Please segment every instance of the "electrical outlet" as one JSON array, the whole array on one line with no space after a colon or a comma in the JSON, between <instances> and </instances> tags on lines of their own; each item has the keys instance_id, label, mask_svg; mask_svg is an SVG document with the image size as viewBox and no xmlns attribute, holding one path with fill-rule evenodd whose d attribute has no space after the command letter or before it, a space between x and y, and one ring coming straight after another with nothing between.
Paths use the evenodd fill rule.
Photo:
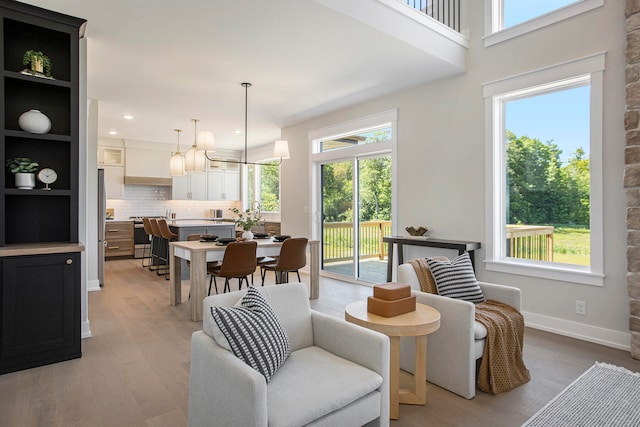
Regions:
<instances>
[{"instance_id":1,"label":"electrical outlet","mask_svg":"<svg viewBox=\"0 0 640 427\"><path fill-rule=\"evenodd\" d=\"M586 315L586 303L587 302L583 301L576 300L576 314L582 315Z\"/></svg>"}]
</instances>

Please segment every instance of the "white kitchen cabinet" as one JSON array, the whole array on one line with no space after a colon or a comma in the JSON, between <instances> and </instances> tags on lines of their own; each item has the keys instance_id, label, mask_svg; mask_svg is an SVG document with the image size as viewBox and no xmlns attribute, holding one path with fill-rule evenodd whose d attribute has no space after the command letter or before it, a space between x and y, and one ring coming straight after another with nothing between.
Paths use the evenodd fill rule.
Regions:
<instances>
[{"instance_id":1,"label":"white kitchen cabinet","mask_svg":"<svg viewBox=\"0 0 640 427\"><path fill-rule=\"evenodd\" d=\"M121 166L106 166L106 165L101 167L104 169L106 196L107 199L124 199L124 168Z\"/></svg>"},{"instance_id":2,"label":"white kitchen cabinet","mask_svg":"<svg viewBox=\"0 0 640 427\"><path fill-rule=\"evenodd\" d=\"M98 166L117 166L121 167L124 166L124 149L118 147L98 146L98 152L97 150L98 160Z\"/></svg>"},{"instance_id":3,"label":"white kitchen cabinet","mask_svg":"<svg viewBox=\"0 0 640 427\"><path fill-rule=\"evenodd\" d=\"M207 200L240 200L240 174L237 172L233 172L216 170L214 171L208 172L207 181Z\"/></svg>"},{"instance_id":4,"label":"white kitchen cabinet","mask_svg":"<svg viewBox=\"0 0 640 427\"><path fill-rule=\"evenodd\" d=\"M186 176L176 177L172 177L172 200L207 200L207 172L189 172Z\"/></svg>"}]
</instances>

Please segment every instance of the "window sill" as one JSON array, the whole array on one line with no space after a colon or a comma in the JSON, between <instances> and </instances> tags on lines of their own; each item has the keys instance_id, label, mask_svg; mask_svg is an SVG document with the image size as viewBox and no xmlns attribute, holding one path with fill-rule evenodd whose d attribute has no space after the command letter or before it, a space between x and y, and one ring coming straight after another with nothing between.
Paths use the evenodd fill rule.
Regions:
<instances>
[{"instance_id":1,"label":"window sill","mask_svg":"<svg viewBox=\"0 0 640 427\"><path fill-rule=\"evenodd\" d=\"M492 271L540 278L596 286L604 286L604 274L592 272L586 267L575 266L575 267L565 264L551 265L548 263L539 263L518 261L500 260L484 260L486 271Z\"/></svg>"},{"instance_id":2,"label":"window sill","mask_svg":"<svg viewBox=\"0 0 640 427\"><path fill-rule=\"evenodd\" d=\"M495 32L484 37L484 46L489 47L532 32L587 12L596 8L603 6L605 0L582 0L551 12L536 18L531 19L510 27Z\"/></svg>"}]
</instances>

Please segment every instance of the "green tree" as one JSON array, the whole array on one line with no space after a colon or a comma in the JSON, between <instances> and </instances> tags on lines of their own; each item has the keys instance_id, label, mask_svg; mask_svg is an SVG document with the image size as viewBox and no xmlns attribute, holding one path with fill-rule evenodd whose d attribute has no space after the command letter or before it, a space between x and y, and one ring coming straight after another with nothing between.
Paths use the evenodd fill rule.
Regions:
<instances>
[{"instance_id":1,"label":"green tree","mask_svg":"<svg viewBox=\"0 0 640 427\"><path fill-rule=\"evenodd\" d=\"M352 162L340 162L322 165L323 214L325 222L351 222L353 218L352 200L353 194L352 190L353 184Z\"/></svg>"},{"instance_id":2,"label":"green tree","mask_svg":"<svg viewBox=\"0 0 640 427\"><path fill-rule=\"evenodd\" d=\"M585 151L579 148L569 160L567 165L563 166L560 157L563 151L550 141L543 143L538 139L525 136L519 137L507 130L507 182L509 199L506 222L514 224L571 224L588 225L589 221L590 193L589 161L585 156Z\"/></svg>"},{"instance_id":3,"label":"green tree","mask_svg":"<svg viewBox=\"0 0 640 427\"><path fill-rule=\"evenodd\" d=\"M360 161L360 221L385 220L391 220L391 157L378 157Z\"/></svg>"}]
</instances>

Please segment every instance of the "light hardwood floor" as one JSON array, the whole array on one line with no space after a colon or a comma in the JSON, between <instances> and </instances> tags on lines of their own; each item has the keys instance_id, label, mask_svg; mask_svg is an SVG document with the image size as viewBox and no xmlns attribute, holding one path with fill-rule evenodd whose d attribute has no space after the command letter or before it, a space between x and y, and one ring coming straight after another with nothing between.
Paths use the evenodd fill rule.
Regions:
<instances>
[{"instance_id":1,"label":"light hardwood floor","mask_svg":"<svg viewBox=\"0 0 640 427\"><path fill-rule=\"evenodd\" d=\"M141 267L138 259L108 261L104 289L89 294L89 314L93 336L82 343L83 358L0 376L0 426L185 426L187 422L190 345L191 332L201 329L201 322L190 322L188 302L174 307L169 304L169 282ZM525 335L525 361L531 372L532 381L510 392L495 396L479 392L473 400L467 400L428 383L427 406L400 405L400 420L391 422L391 426L519 426L596 361L607 362L640 372L640 362L631 358L626 352L527 328ZM320 298L310 304L317 310L342 318L346 304L370 296L371 288L321 278ZM188 285L183 287L183 302L188 299Z\"/></svg>"}]
</instances>

